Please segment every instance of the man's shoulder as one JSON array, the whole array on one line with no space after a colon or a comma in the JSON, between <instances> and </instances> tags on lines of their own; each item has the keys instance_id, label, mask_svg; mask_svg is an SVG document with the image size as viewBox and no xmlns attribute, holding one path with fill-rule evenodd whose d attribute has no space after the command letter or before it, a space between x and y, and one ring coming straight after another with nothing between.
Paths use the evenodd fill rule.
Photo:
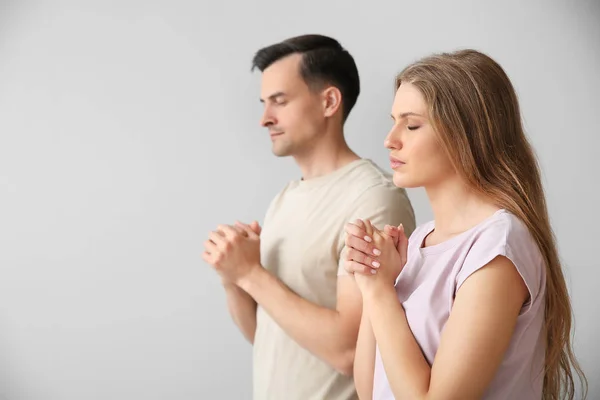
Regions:
<instances>
[{"instance_id":1,"label":"man's shoulder","mask_svg":"<svg viewBox=\"0 0 600 400\"><path fill-rule=\"evenodd\" d=\"M345 177L347 179L351 179L357 182L372 182L374 183L393 184L392 175L391 173L384 170L372 160L364 158L359 161L356 165L356 167L349 170Z\"/></svg>"},{"instance_id":2,"label":"man's shoulder","mask_svg":"<svg viewBox=\"0 0 600 400\"><path fill-rule=\"evenodd\" d=\"M407 199L407 194L405 189L396 186L393 181L393 177L391 173L385 171L371 160L364 159L362 163L346 175L343 183L345 191L347 195L353 194L357 201L366 202L372 201L383 202L392 202Z\"/></svg>"},{"instance_id":3,"label":"man's shoulder","mask_svg":"<svg viewBox=\"0 0 600 400\"><path fill-rule=\"evenodd\" d=\"M398 225L403 223L408 235L415 229L415 214L409 197L405 189L394 185L392 174L384 171L374 163L369 161L356 173L356 177L348 187L347 204L350 218L369 219L378 226L385 224Z\"/></svg>"}]
</instances>

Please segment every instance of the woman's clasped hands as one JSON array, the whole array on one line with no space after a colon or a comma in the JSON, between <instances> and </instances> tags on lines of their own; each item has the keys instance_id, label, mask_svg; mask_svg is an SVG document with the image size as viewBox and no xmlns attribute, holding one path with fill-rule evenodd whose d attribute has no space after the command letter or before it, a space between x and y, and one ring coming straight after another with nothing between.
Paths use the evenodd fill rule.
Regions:
<instances>
[{"instance_id":1,"label":"woman's clasped hands","mask_svg":"<svg viewBox=\"0 0 600 400\"><path fill-rule=\"evenodd\" d=\"M357 284L363 295L372 292L377 292L381 289L394 286L397 278L406 263L408 242L401 223L398 227L387 225L381 230L371 224L369 220L359 220L346 224L346 241L345 268L348 273L354 274Z\"/></svg>"}]
</instances>

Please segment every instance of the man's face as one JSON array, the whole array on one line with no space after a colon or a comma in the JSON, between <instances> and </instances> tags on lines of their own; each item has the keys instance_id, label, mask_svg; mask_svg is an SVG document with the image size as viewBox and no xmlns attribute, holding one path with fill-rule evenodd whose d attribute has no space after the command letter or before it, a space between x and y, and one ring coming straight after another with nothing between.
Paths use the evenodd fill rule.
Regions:
<instances>
[{"instance_id":1,"label":"man's face","mask_svg":"<svg viewBox=\"0 0 600 400\"><path fill-rule=\"evenodd\" d=\"M277 156L292 156L310 150L323 126L325 121L323 110L324 103L320 94L310 89L301 76L299 68L302 56L298 54L293 54L275 62L263 71L261 89L261 100L264 104L264 111L261 121L261 125L268 128L272 142L272 151Z\"/></svg>"}]
</instances>

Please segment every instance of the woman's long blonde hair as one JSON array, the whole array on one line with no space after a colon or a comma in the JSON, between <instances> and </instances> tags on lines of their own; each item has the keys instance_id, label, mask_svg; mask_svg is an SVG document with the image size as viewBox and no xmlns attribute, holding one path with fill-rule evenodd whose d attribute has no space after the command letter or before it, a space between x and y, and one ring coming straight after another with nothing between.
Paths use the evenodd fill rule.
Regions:
<instances>
[{"instance_id":1,"label":"woman's long blonde hair","mask_svg":"<svg viewBox=\"0 0 600 400\"><path fill-rule=\"evenodd\" d=\"M488 56L474 50L462 50L457 52L437 54L422 59L406 67L396 78L396 90L403 81L413 84L421 91L429 107L430 119L442 145L455 168L471 188L521 219L525 223L539 247L545 261L547 274L545 316L546 343L543 399L552 400L563 398L573 399L575 394L574 369L580 378L582 394L587 393L587 380L573 352L571 341L572 311L570 300L549 218L538 164L533 150L524 133L517 96L509 78L501 66Z\"/></svg>"}]
</instances>

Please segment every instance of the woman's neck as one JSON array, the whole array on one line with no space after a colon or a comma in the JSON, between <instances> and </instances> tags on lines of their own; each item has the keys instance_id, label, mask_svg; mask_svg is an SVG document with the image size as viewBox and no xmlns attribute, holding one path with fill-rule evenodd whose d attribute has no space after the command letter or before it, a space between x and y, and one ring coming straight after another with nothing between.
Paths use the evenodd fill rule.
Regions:
<instances>
[{"instance_id":1,"label":"woman's neck","mask_svg":"<svg viewBox=\"0 0 600 400\"><path fill-rule=\"evenodd\" d=\"M436 236L439 238L447 238L461 233L471 228L490 216L500 208L490 201L472 190L459 177L454 177L434 186L425 187L434 215Z\"/></svg>"}]
</instances>

